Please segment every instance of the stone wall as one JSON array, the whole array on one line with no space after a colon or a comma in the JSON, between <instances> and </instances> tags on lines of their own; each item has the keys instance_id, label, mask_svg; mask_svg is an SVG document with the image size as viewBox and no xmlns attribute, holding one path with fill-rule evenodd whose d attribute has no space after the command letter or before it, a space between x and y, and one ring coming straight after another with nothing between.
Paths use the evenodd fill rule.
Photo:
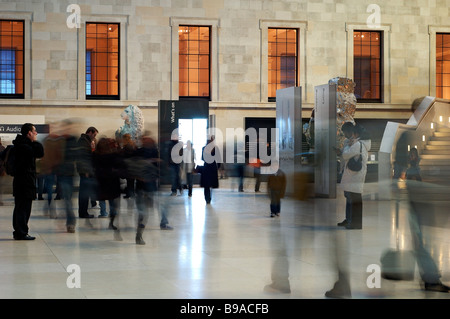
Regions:
<instances>
[{"instance_id":1,"label":"stone wall","mask_svg":"<svg viewBox=\"0 0 450 319\"><path fill-rule=\"evenodd\" d=\"M157 100L178 99L173 94L174 79L173 58L177 53L173 53L171 18L185 18L195 23L196 19L217 19L216 55L218 64L213 65L217 90L210 113L217 115L217 126L242 126L244 116L275 117L275 103L268 103L262 92L261 76L266 66L262 65L261 34L260 24L262 20L270 20L274 23L302 22L306 24L305 39L299 39L306 55L299 65L306 70L300 70L300 83L303 88L303 115L308 118L314 103L314 87L327 83L331 77L353 77L348 73L347 28L349 24L366 25L371 12L367 12L370 2L354 0L333 1L269 0L142 0L109 1L102 0L55 1L1 0L0 5L0 18L29 15L29 41L26 45L30 51L29 69L26 76L29 80L29 96L23 100L0 100L2 114L44 114L50 122L67 117L83 117L101 128L121 125L120 112L127 104L136 104L144 110L147 123L156 123ZM407 1L377 1L380 11L380 16L387 43L388 71L383 77L388 86L385 92L385 103L358 105L355 118L374 118L405 119L410 117L409 104L418 96L433 95L430 76L430 26L450 27L449 14L450 0L411 0ZM80 93L83 83L80 79L80 45L79 40L85 20L108 19L122 21L126 31L121 53L125 58L122 68L125 76L120 101L86 101ZM66 22L71 13L66 10L71 3L79 4L82 21L80 29L68 28Z\"/></svg>"}]
</instances>

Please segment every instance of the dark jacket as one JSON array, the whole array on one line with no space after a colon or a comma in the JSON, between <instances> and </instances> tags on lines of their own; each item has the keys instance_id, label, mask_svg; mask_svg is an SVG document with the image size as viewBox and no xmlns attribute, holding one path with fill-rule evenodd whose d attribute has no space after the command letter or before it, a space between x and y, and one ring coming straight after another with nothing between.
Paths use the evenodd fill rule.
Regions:
<instances>
[{"instance_id":1,"label":"dark jacket","mask_svg":"<svg viewBox=\"0 0 450 319\"><path fill-rule=\"evenodd\" d=\"M36 159L44 157L44 149L42 144L36 141L33 142L25 136L18 134L16 138L13 142L14 147L16 148L15 163L16 172L13 181L13 196L18 198L31 199L35 199L37 187L36 184Z\"/></svg>"},{"instance_id":2,"label":"dark jacket","mask_svg":"<svg viewBox=\"0 0 450 319\"><path fill-rule=\"evenodd\" d=\"M64 142L61 144L63 148L62 159L60 163L56 169L56 174L60 176L74 176L76 169L76 164L79 152L77 141L75 136L67 135L63 135Z\"/></svg>"},{"instance_id":3,"label":"dark jacket","mask_svg":"<svg viewBox=\"0 0 450 319\"><path fill-rule=\"evenodd\" d=\"M267 186L270 193L272 199L277 200L279 200L285 196L286 184L286 177L284 172L280 169L276 172L276 173L269 176L268 179L268 184Z\"/></svg>"},{"instance_id":4,"label":"dark jacket","mask_svg":"<svg viewBox=\"0 0 450 319\"><path fill-rule=\"evenodd\" d=\"M125 172L125 165L122 156L117 152L105 154L101 154L94 152L93 162L95 170L95 174L97 181L97 200L112 200L117 198L121 195L120 179L124 176Z\"/></svg>"},{"instance_id":5,"label":"dark jacket","mask_svg":"<svg viewBox=\"0 0 450 319\"><path fill-rule=\"evenodd\" d=\"M80 138L78 140L78 150L77 169L78 173L84 177L87 173L90 177L94 177L93 158L93 154L91 144L92 141L89 135L85 134L81 134Z\"/></svg>"}]
</instances>

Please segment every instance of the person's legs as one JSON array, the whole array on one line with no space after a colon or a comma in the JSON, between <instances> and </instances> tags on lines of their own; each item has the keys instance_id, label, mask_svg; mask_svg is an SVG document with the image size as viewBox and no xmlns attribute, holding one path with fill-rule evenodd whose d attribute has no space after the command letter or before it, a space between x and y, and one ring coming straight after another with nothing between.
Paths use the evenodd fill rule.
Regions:
<instances>
[{"instance_id":1,"label":"person's legs","mask_svg":"<svg viewBox=\"0 0 450 319\"><path fill-rule=\"evenodd\" d=\"M13 235L15 239L19 239L23 238L27 235L29 230L28 223L31 214L32 204L32 200L28 199L15 197L14 202L15 200L15 205L13 213Z\"/></svg>"},{"instance_id":2,"label":"person's legs","mask_svg":"<svg viewBox=\"0 0 450 319\"><path fill-rule=\"evenodd\" d=\"M187 184L188 188L188 196L190 197L192 196L193 182L193 178L192 173L186 173Z\"/></svg>"},{"instance_id":3,"label":"person's legs","mask_svg":"<svg viewBox=\"0 0 450 319\"><path fill-rule=\"evenodd\" d=\"M209 204L211 201L211 188L209 187L204 187L204 195L206 203Z\"/></svg>"},{"instance_id":4,"label":"person's legs","mask_svg":"<svg viewBox=\"0 0 450 319\"><path fill-rule=\"evenodd\" d=\"M61 194L64 201L66 214L66 223L67 231L71 233L75 232L75 228L76 222L75 215L73 211L72 197L73 193L73 180L72 176L59 176L60 183L61 189Z\"/></svg>"},{"instance_id":5,"label":"person's legs","mask_svg":"<svg viewBox=\"0 0 450 319\"><path fill-rule=\"evenodd\" d=\"M80 176L79 194L78 198L78 202L79 206L78 211L79 218L89 218L88 209L90 193L90 188L89 178L82 176Z\"/></svg>"},{"instance_id":6,"label":"person's legs","mask_svg":"<svg viewBox=\"0 0 450 319\"><path fill-rule=\"evenodd\" d=\"M425 248L423 240L422 231L419 218L420 210L427 209L423 204L418 203L411 200L410 203L410 208L409 221L412 238L413 246L414 251L419 270L420 275L425 284L439 284L441 275L439 271L435 262L430 254Z\"/></svg>"},{"instance_id":7,"label":"person's legs","mask_svg":"<svg viewBox=\"0 0 450 319\"><path fill-rule=\"evenodd\" d=\"M171 230L174 228L170 226L169 227L168 215L169 213L172 200L168 197L165 196L160 193L162 192L157 192L156 196L157 196L158 209L161 216L160 227L160 229L165 230Z\"/></svg>"},{"instance_id":8,"label":"person's legs","mask_svg":"<svg viewBox=\"0 0 450 319\"><path fill-rule=\"evenodd\" d=\"M352 223L352 200L351 193L346 191L344 191L344 195L346 199L346 224L348 225Z\"/></svg>"},{"instance_id":9,"label":"person's legs","mask_svg":"<svg viewBox=\"0 0 450 319\"><path fill-rule=\"evenodd\" d=\"M352 207L351 208L351 223L349 224L352 228L357 229L361 229L362 227L362 197L361 193L350 193L351 199L351 203Z\"/></svg>"}]
</instances>

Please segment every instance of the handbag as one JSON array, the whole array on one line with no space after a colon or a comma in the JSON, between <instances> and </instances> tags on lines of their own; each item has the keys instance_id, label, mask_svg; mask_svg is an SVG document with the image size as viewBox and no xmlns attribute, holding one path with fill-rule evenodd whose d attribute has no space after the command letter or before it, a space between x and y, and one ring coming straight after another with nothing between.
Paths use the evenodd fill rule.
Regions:
<instances>
[{"instance_id":1,"label":"handbag","mask_svg":"<svg viewBox=\"0 0 450 319\"><path fill-rule=\"evenodd\" d=\"M358 172L359 171L362 169L362 144L360 141L360 153L358 158L353 157L347 161L347 168L351 170L352 171Z\"/></svg>"},{"instance_id":2,"label":"handbag","mask_svg":"<svg viewBox=\"0 0 450 319\"><path fill-rule=\"evenodd\" d=\"M406 281L414 279L415 271L415 257L413 251L401 250L399 249L398 222L398 218L399 202L397 199L396 204L396 249L388 249L383 252L380 259L381 265L381 277L385 279L392 280L404 280Z\"/></svg>"}]
</instances>

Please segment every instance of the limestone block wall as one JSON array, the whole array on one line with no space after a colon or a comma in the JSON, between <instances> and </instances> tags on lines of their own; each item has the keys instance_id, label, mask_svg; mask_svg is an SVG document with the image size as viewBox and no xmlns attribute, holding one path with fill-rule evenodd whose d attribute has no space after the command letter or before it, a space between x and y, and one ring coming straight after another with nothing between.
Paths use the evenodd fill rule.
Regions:
<instances>
[{"instance_id":1,"label":"limestone block wall","mask_svg":"<svg viewBox=\"0 0 450 319\"><path fill-rule=\"evenodd\" d=\"M314 86L325 84L333 77L352 77L349 44L351 27L367 27L372 11L367 11L371 2L355 0L330 1L282 0L81 0L17 0L0 2L0 18L26 18L26 44L30 59L25 62L28 68L25 75L28 81L25 99L18 100L0 99L0 114L44 114L49 122L68 117L85 117L105 131L109 128L113 131L121 125L120 112L127 104L135 104L142 108L146 116L146 123L156 123L158 100L176 99L177 71L174 67L177 52L173 52L175 38L171 23L174 18L189 21L193 24L210 19L217 22L213 53L216 64L212 66L214 97L210 104L218 126L242 127L245 116L275 117L275 103L268 103L263 81L267 66L263 65L264 57L261 29L262 21L281 26L299 22L305 29L300 34L300 47L304 55L299 58L300 84L303 89L303 116L308 118L314 103ZM385 67L384 80L385 88L384 104L358 104L355 118L407 119L410 115L409 105L417 96L434 95L433 44L433 31L450 31L449 8L450 0L413 0L409 1L377 1L381 27L384 32ZM104 21L119 22L124 31L121 41L121 99L117 101L91 101L84 99L83 51L80 46L85 21ZM69 28L66 23L71 12L67 12L67 7L72 4L80 6L81 28Z\"/></svg>"}]
</instances>

